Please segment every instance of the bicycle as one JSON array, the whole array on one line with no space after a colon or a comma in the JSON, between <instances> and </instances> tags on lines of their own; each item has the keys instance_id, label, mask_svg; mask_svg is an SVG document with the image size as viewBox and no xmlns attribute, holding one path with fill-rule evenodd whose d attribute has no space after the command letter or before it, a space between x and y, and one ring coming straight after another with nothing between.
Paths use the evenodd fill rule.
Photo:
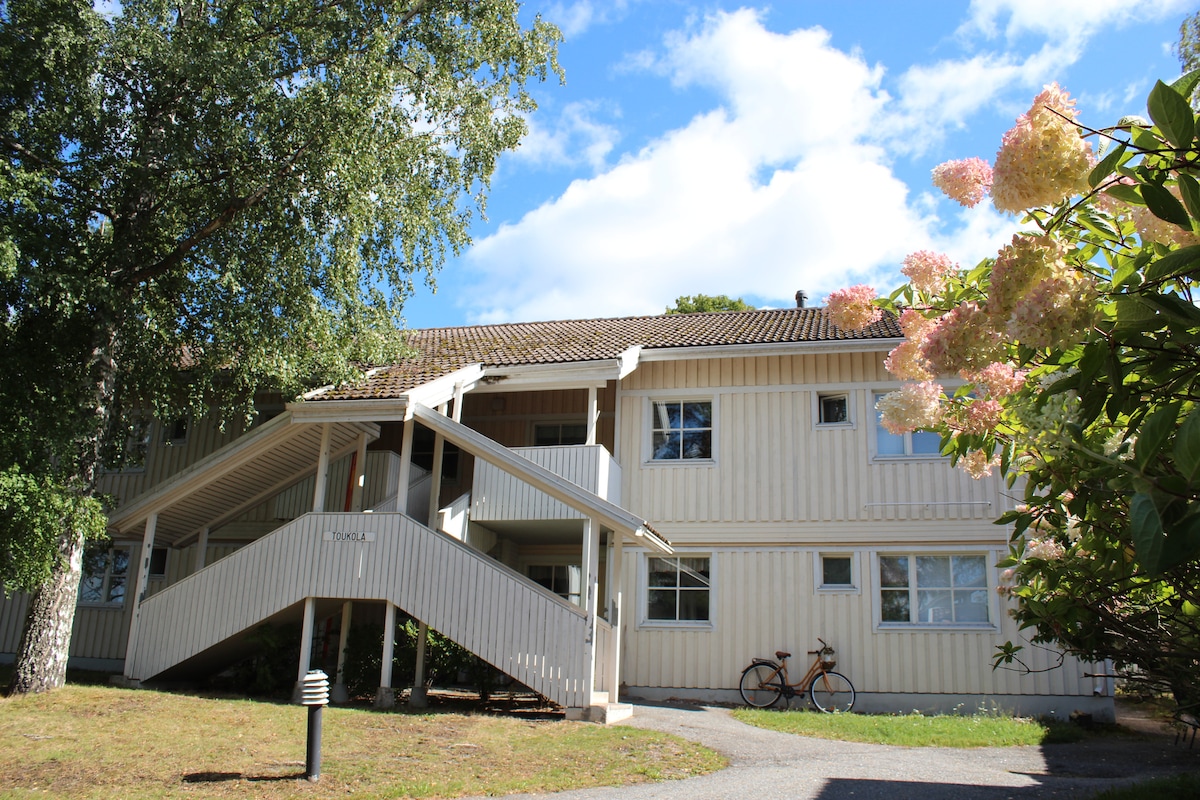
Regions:
<instances>
[{"instance_id":1,"label":"bicycle","mask_svg":"<svg viewBox=\"0 0 1200 800\"><path fill-rule=\"evenodd\" d=\"M855 700L855 689L847 677L831 669L836 665L833 648L818 637L821 647L808 653L816 657L803 677L795 683L788 683L787 660L792 654L782 651L775 651L778 662L757 657L743 670L739 686L740 695L748 705L758 708L772 707L783 697L787 706L791 698L806 691L813 704L819 711L827 713L851 711Z\"/></svg>"}]
</instances>

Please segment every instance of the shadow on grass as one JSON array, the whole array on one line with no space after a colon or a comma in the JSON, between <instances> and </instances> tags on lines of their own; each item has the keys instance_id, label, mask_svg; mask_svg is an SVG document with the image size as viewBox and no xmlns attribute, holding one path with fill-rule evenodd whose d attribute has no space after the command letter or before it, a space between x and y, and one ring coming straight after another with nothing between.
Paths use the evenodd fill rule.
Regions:
<instances>
[{"instance_id":1,"label":"shadow on grass","mask_svg":"<svg viewBox=\"0 0 1200 800\"><path fill-rule=\"evenodd\" d=\"M261 782L275 782L305 780L306 776L304 772L294 774L261 776L249 775L238 772L210 772L200 772L184 775L182 779L184 783L213 783L234 781Z\"/></svg>"}]
</instances>

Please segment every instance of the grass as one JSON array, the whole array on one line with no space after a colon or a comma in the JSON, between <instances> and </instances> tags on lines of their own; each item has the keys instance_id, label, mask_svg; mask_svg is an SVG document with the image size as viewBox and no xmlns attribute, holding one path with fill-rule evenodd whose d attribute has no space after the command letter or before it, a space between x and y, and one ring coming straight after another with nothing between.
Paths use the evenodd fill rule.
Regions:
<instances>
[{"instance_id":1,"label":"grass","mask_svg":"<svg viewBox=\"0 0 1200 800\"><path fill-rule=\"evenodd\" d=\"M71 685L43 695L0 700L0 798L54 797L63 799L105 797L170 798L362 798L447 797L549 791L684 778L722 768L726 761L713 751L668 735L623 727L606 728L595 724L454 713L422 714L384 713L348 708L326 708L323 713L322 775L318 783L304 781L307 710L297 706L91 686Z\"/></svg>"},{"instance_id":2,"label":"grass","mask_svg":"<svg viewBox=\"0 0 1200 800\"><path fill-rule=\"evenodd\" d=\"M922 715L918 713L907 715L827 714L807 711L782 711L743 708L734 710L734 717L745 723L768 729L810 737L867 743L917 747L940 747L973 748L998 746L1035 745L1076 741L1085 735L1078 727L1066 723L1044 722L1027 718L1018 718L989 713L969 715Z\"/></svg>"}]
</instances>

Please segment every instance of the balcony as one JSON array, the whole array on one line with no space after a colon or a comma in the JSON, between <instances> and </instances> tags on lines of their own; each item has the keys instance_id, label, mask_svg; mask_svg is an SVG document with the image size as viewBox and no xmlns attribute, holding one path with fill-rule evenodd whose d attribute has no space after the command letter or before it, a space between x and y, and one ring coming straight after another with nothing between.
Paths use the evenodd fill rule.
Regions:
<instances>
[{"instance_id":1,"label":"balcony","mask_svg":"<svg viewBox=\"0 0 1200 800\"><path fill-rule=\"evenodd\" d=\"M470 518L478 522L546 520L576 520L584 518L582 514L480 459L475 460ZM621 468L602 445L564 445L560 446L513 448L513 452L526 458L606 500L620 505Z\"/></svg>"}]
</instances>

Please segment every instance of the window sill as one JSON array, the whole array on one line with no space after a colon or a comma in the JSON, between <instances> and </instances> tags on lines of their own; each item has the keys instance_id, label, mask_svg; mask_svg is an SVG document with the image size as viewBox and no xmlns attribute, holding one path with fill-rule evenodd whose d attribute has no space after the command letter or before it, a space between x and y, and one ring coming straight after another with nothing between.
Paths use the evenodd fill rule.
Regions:
<instances>
[{"instance_id":1,"label":"window sill","mask_svg":"<svg viewBox=\"0 0 1200 800\"><path fill-rule=\"evenodd\" d=\"M712 631L714 627L711 621L680 621L658 620L642 620L638 625L638 629L671 630Z\"/></svg>"},{"instance_id":2,"label":"window sill","mask_svg":"<svg viewBox=\"0 0 1200 800\"><path fill-rule=\"evenodd\" d=\"M813 424L816 430L852 430L857 426L852 422L830 423L824 423L818 422Z\"/></svg>"},{"instance_id":3,"label":"window sill","mask_svg":"<svg viewBox=\"0 0 1200 800\"><path fill-rule=\"evenodd\" d=\"M816 587L815 592L818 594L861 594L860 587L848 585L837 585L825 586L824 585Z\"/></svg>"},{"instance_id":4,"label":"window sill","mask_svg":"<svg viewBox=\"0 0 1200 800\"><path fill-rule=\"evenodd\" d=\"M121 610L125 607L123 602L119 603L82 602L77 602L77 608L117 611Z\"/></svg>"},{"instance_id":5,"label":"window sill","mask_svg":"<svg viewBox=\"0 0 1200 800\"><path fill-rule=\"evenodd\" d=\"M999 633L999 627L991 623L918 623L878 622L875 629L880 632L934 632Z\"/></svg>"},{"instance_id":6,"label":"window sill","mask_svg":"<svg viewBox=\"0 0 1200 800\"><path fill-rule=\"evenodd\" d=\"M940 454L915 454L893 455L875 455L870 459L874 463L892 463L910 461L932 462L933 461L946 460L948 464L948 457L944 456Z\"/></svg>"},{"instance_id":7,"label":"window sill","mask_svg":"<svg viewBox=\"0 0 1200 800\"><path fill-rule=\"evenodd\" d=\"M664 459L643 461L642 467L668 467L672 468L677 467L714 467L716 462L715 459L709 458L703 459L698 458L694 459Z\"/></svg>"}]
</instances>

